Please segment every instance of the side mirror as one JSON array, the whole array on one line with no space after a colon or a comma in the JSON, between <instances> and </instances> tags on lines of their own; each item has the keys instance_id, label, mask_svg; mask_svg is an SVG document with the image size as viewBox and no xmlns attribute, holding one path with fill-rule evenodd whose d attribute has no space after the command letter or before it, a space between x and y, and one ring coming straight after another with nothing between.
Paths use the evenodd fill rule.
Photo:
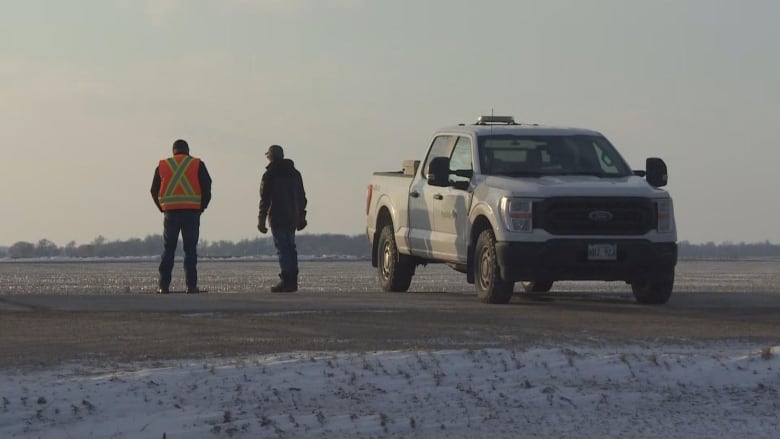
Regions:
<instances>
[{"instance_id":1,"label":"side mirror","mask_svg":"<svg viewBox=\"0 0 780 439\"><path fill-rule=\"evenodd\" d=\"M427 177L427 182L433 186L445 187L449 186L450 165L450 161L448 157L436 157L431 160L429 165Z\"/></svg>"},{"instance_id":2,"label":"side mirror","mask_svg":"<svg viewBox=\"0 0 780 439\"><path fill-rule=\"evenodd\" d=\"M646 158L646 179L651 186L658 187L666 186L668 181L668 176L667 167L664 161L659 158Z\"/></svg>"}]
</instances>

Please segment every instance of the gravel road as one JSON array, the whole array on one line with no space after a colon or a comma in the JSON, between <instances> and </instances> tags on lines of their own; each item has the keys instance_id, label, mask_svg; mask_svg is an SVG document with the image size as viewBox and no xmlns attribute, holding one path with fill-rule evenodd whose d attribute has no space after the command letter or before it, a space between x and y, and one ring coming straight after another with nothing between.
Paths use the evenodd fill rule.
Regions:
<instances>
[{"instance_id":1,"label":"gravel road","mask_svg":"<svg viewBox=\"0 0 780 439\"><path fill-rule=\"evenodd\" d=\"M688 345L718 341L776 345L780 339L780 292L679 292L664 306L637 306L630 293L561 291L540 295L517 294L509 305L487 305L478 302L472 294L443 292L404 293L303 291L291 294L247 293L172 294L164 296L145 293L110 295L0 294L0 368L54 366L71 361L97 365L115 362L216 357L296 351L366 351L423 348L433 349L498 347L521 348L579 343L596 347L617 344L658 343Z\"/></svg>"}]
</instances>

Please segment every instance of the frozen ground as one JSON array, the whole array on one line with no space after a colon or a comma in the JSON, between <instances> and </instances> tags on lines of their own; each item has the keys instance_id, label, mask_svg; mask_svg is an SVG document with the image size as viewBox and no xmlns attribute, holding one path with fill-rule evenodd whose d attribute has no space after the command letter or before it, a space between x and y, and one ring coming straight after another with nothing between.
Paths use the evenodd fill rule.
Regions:
<instances>
[{"instance_id":1,"label":"frozen ground","mask_svg":"<svg viewBox=\"0 0 780 439\"><path fill-rule=\"evenodd\" d=\"M304 352L230 359L118 364L107 358L102 369L71 363L51 369L0 370L0 438L385 438L686 438L780 438L780 338L768 345L749 345L739 341L689 345L652 344L590 347L551 344L527 350L480 349L476 350L367 352L362 353ZM153 291L156 280L155 262L59 263L0 263L0 294L117 294ZM780 262L736 262L680 261L675 290L682 295L721 293L728 295L767 293L766 300L774 298L780 281ZM375 273L365 261L355 262L303 262L301 284L304 292L375 292ZM275 281L276 263L260 262L204 262L201 271L204 286L214 293L259 292ZM435 266L419 270L411 287L416 291L474 292L472 287L447 267ZM622 283L561 283L554 286L555 291L630 292ZM681 324L679 308L670 307L669 324ZM737 332L733 340L747 338L750 334Z\"/></svg>"},{"instance_id":2,"label":"frozen ground","mask_svg":"<svg viewBox=\"0 0 780 439\"><path fill-rule=\"evenodd\" d=\"M116 365L97 370L70 365L51 370L4 371L0 378L0 438L357 438L404 437L421 438L530 437L553 438L780 438L780 347L710 346L706 347L630 346L623 348L539 348L523 351L493 349L477 350L346 353L298 353L227 360Z\"/></svg>"},{"instance_id":3,"label":"frozen ground","mask_svg":"<svg viewBox=\"0 0 780 439\"><path fill-rule=\"evenodd\" d=\"M103 262L0 262L0 294L102 294L151 293L157 288L157 263L153 261ZM680 261L676 268L675 292L776 292L780 281L780 261ZM206 261L198 264L200 286L212 293L251 293L265 291L277 282L278 264L274 261ZM368 292L379 291L375 270L368 261L302 261L299 285L302 290L321 292ZM418 268L411 285L411 291L440 291L474 293L474 286L466 283L465 276L441 263ZM558 291L632 292L624 282L558 282L552 289ZM182 264L177 262L173 275L172 289L184 289Z\"/></svg>"}]
</instances>

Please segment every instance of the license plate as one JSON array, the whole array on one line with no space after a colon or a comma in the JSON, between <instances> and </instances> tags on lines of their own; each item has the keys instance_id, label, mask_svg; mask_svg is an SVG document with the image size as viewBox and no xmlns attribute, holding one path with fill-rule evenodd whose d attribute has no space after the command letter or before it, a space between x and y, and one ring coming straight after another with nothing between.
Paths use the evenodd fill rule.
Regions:
<instances>
[{"instance_id":1,"label":"license plate","mask_svg":"<svg viewBox=\"0 0 780 439\"><path fill-rule=\"evenodd\" d=\"M613 261L617 259L617 244L588 244L588 260L593 261Z\"/></svg>"}]
</instances>

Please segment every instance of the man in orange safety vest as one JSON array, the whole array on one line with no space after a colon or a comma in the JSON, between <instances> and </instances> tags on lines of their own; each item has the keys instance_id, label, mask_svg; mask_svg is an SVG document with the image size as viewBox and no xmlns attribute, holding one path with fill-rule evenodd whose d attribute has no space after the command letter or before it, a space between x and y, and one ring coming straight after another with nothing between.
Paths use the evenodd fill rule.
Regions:
<instances>
[{"instance_id":1,"label":"man in orange safety vest","mask_svg":"<svg viewBox=\"0 0 780 439\"><path fill-rule=\"evenodd\" d=\"M151 195L160 212L164 213L164 249L159 267L158 294L169 294L175 253L180 233L182 237L184 254L184 266L186 282L186 293L199 293L197 271L197 244L199 237L200 215L207 207L211 199L211 178L205 165L201 159L189 155L189 147L187 141L179 139L174 142L172 150L174 156L160 160L155 172L151 188Z\"/></svg>"}]
</instances>

